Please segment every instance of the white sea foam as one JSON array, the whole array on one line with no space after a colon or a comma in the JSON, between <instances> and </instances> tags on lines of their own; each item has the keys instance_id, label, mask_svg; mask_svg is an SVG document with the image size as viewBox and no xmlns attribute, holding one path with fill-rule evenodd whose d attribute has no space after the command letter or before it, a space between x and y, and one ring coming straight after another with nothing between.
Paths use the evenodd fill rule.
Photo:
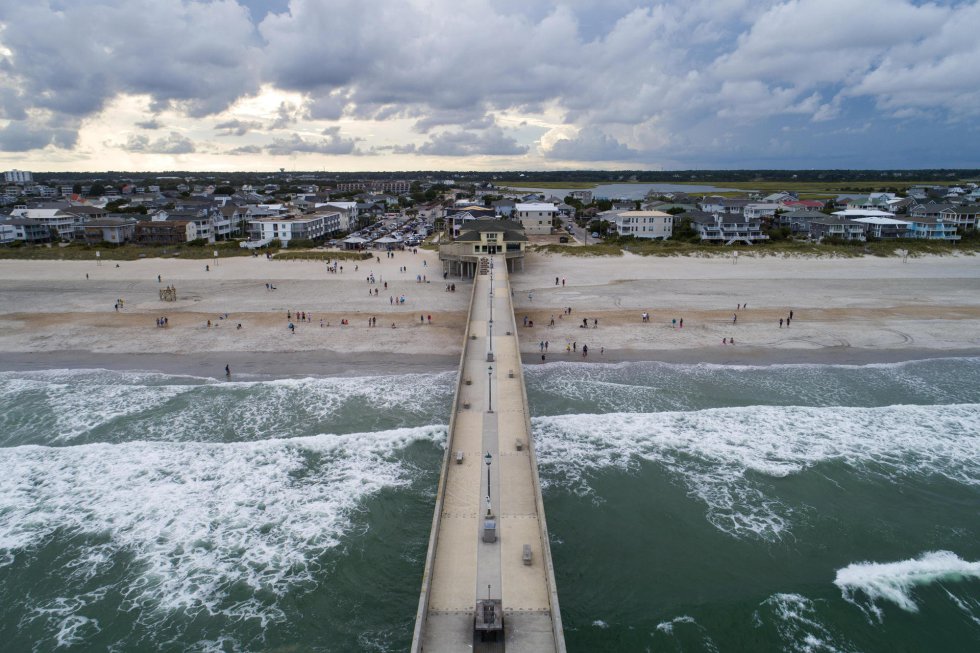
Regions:
<instances>
[{"instance_id":1,"label":"white sea foam","mask_svg":"<svg viewBox=\"0 0 980 653\"><path fill-rule=\"evenodd\" d=\"M980 485L980 404L934 406L894 406L873 408L756 406L683 412L568 415L533 419L538 456L546 484L562 486L581 494L590 494L589 474L604 467L631 470L642 460L655 462L683 481L690 493L708 505L708 520L721 530L735 536L755 535L767 539L779 539L789 526L792 510L771 497L771 480L792 475L824 461L840 460L867 474L937 474L966 485Z\"/></svg>"},{"instance_id":2,"label":"white sea foam","mask_svg":"<svg viewBox=\"0 0 980 653\"><path fill-rule=\"evenodd\" d=\"M841 589L843 598L861 608L867 614L872 615L880 622L884 616L877 601L888 601L909 612L919 612L913 593L914 588L941 582L952 582L970 579L980 579L980 561L969 562L948 551L925 552L918 558L896 562L884 563L865 562L855 563L837 571L834 583Z\"/></svg>"},{"instance_id":3,"label":"white sea foam","mask_svg":"<svg viewBox=\"0 0 980 653\"><path fill-rule=\"evenodd\" d=\"M544 394L558 399L558 405L581 404L584 412L688 410L716 400L716 407L764 403L783 405L803 402L818 405L880 405L881 397L898 396L896 403L951 404L976 401L975 382L980 379L980 358L958 358L862 365L782 364L762 366L647 362L599 363L582 364L565 362L529 367L526 372L532 396Z\"/></svg>"},{"instance_id":4,"label":"white sea foam","mask_svg":"<svg viewBox=\"0 0 980 653\"><path fill-rule=\"evenodd\" d=\"M689 646L682 646L682 642L690 642L690 646L695 649L716 652L720 650L708 634L706 629L702 626L691 616L684 615L659 623L656 627L656 631L666 636L679 639L675 644L678 650L686 650Z\"/></svg>"},{"instance_id":5,"label":"white sea foam","mask_svg":"<svg viewBox=\"0 0 980 653\"><path fill-rule=\"evenodd\" d=\"M121 552L134 561L120 591L127 597L120 610L137 610L142 614L177 611L189 613L221 614L237 619L258 619L263 624L283 616L274 602L256 599L308 586L320 555L339 543L363 499L379 490L412 482L397 453L415 441L443 441L446 428L435 426L368 433L317 436L230 444L135 442L52 448L31 445L0 450L0 559L13 561L54 537L102 543L85 545L70 566L70 575L87 580ZM53 609L68 637L83 626L65 606L38 606L37 610ZM243 587L254 595L242 598Z\"/></svg>"},{"instance_id":6,"label":"white sea foam","mask_svg":"<svg viewBox=\"0 0 980 653\"><path fill-rule=\"evenodd\" d=\"M602 620L594 620L592 623L593 626L597 628L604 629L608 629L610 625L606 622Z\"/></svg>"},{"instance_id":7,"label":"white sea foam","mask_svg":"<svg viewBox=\"0 0 980 653\"><path fill-rule=\"evenodd\" d=\"M291 435L288 424L299 416L308 424L312 421L329 421L346 408L381 413L388 411L416 414L425 419L451 396L454 373L366 377L336 377L229 383L191 377L142 372L117 372L102 370L52 370L40 372L0 372L0 409L0 444L11 446L22 444L69 444L90 435L93 430L112 424L111 441L154 439L172 441L217 441L228 439L226 432L233 431L233 438L254 440Z\"/></svg>"},{"instance_id":8,"label":"white sea foam","mask_svg":"<svg viewBox=\"0 0 980 653\"><path fill-rule=\"evenodd\" d=\"M695 620L691 617L683 614L683 616L677 617L669 621L660 622L656 627L657 630L666 634L672 634L675 624L696 624Z\"/></svg>"},{"instance_id":9,"label":"white sea foam","mask_svg":"<svg viewBox=\"0 0 980 653\"><path fill-rule=\"evenodd\" d=\"M779 593L769 597L753 615L756 628L764 627L770 618L782 642L781 650L802 653L842 653L856 650L855 647L830 631L830 629L819 621L814 603L809 599L798 594Z\"/></svg>"}]
</instances>

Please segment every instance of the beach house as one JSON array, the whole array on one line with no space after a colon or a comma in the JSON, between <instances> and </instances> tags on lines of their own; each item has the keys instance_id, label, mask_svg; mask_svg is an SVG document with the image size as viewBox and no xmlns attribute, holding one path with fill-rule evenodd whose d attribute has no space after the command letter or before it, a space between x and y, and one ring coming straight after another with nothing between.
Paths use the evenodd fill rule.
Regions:
<instances>
[{"instance_id":1,"label":"beach house","mask_svg":"<svg viewBox=\"0 0 980 653\"><path fill-rule=\"evenodd\" d=\"M738 242L743 242L750 245L756 242L768 240L768 235L761 232L762 222L761 218L748 218L741 214L729 213L716 213L692 212L683 216L689 218L692 226L698 233L702 241L713 242L721 242L729 245Z\"/></svg>"},{"instance_id":2,"label":"beach house","mask_svg":"<svg viewBox=\"0 0 980 653\"><path fill-rule=\"evenodd\" d=\"M666 239L671 237L673 229L673 216L660 211L652 210L648 211L632 211L612 212L611 221L616 232L623 236L633 236L637 238L660 239Z\"/></svg>"},{"instance_id":3,"label":"beach house","mask_svg":"<svg viewBox=\"0 0 980 653\"><path fill-rule=\"evenodd\" d=\"M513 214L521 223L527 235L547 235L551 233L553 221L559 212L555 204L542 202L533 202L531 203L519 203L515 205Z\"/></svg>"}]
</instances>

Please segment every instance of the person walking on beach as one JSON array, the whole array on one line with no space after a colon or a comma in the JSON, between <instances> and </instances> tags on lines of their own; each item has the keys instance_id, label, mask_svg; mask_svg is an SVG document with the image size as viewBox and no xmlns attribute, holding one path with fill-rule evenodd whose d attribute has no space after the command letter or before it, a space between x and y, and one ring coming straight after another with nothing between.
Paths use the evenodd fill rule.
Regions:
<instances>
[{"instance_id":1,"label":"person walking on beach","mask_svg":"<svg viewBox=\"0 0 980 653\"><path fill-rule=\"evenodd\" d=\"M684 321L683 318L680 318L679 323L679 328L683 328Z\"/></svg>"},{"instance_id":2,"label":"person walking on beach","mask_svg":"<svg viewBox=\"0 0 980 653\"><path fill-rule=\"evenodd\" d=\"M733 315L732 324L735 325L737 321L737 314L732 313L734 314Z\"/></svg>"},{"instance_id":3,"label":"person walking on beach","mask_svg":"<svg viewBox=\"0 0 980 653\"><path fill-rule=\"evenodd\" d=\"M230 368L228 364L226 364L225 369L225 373L227 378L230 378L231 376Z\"/></svg>"},{"instance_id":4,"label":"person walking on beach","mask_svg":"<svg viewBox=\"0 0 980 653\"><path fill-rule=\"evenodd\" d=\"M583 353L583 358L586 357L587 357L588 351L588 347L584 343L582 351Z\"/></svg>"},{"instance_id":5,"label":"person walking on beach","mask_svg":"<svg viewBox=\"0 0 980 653\"><path fill-rule=\"evenodd\" d=\"M794 313L792 310L789 313L789 319L793 319Z\"/></svg>"},{"instance_id":6,"label":"person walking on beach","mask_svg":"<svg viewBox=\"0 0 980 653\"><path fill-rule=\"evenodd\" d=\"M558 286L559 282L559 277L556 277L555 280L555 285Z\"/></svg>"},{"instance_id":7,"label":"person walking on beach","mask_svg":"<svg viewBox=\"0 0 980 653\"><path fill-rule=\"evenodd\" d=\"M783 326L783 322L784 322L783 318L780 318L779 321L779 328L781 329Z\"/></svg>"}]
</instances>

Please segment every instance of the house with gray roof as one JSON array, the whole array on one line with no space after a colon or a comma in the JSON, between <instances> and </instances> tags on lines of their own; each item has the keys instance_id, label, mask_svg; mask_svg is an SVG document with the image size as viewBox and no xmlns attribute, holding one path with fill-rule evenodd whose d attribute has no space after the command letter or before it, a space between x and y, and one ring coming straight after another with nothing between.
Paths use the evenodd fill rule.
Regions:
<instances>
[{"instance_id":1,"label":"house with gray roof","mask_svg":"<svg viewBox=\"0 0 980 653\"><path fill-rule=\"evenodd\" d=\"M975 204L946 208L940 211L939 216L947 223L956 225L960 230L969 228L974 230L977 226L978 218L980 214L980 206Z\"/></svg>"},{"instance_id":2,"label":"house with gray roof","mask_svg":"<svg viewBox=\"0 0 980 653\"><path fill-rule=\"evenodd\" d=\"M697 212L689 212L679 216L689 219L692 226L698 233L703 242L719 242L728 245L740 242L750 245L756 242L768 240L768 235L762 233L762 218L748 218L740 214Z\"/></svg>"},{"instance_id":3,"label":"house with gray roof","mask_svg":"<svg viewBox=\"0 0 980 653\"><path fill-rule=\"evenodd\" d=\"M110 216L89 221L83 225L81 237L88 244L108 243L115 244L121 244L135 240L135 232L138 221L134 218L126 216Z\"/></svg>"},{"instance_id":4,"label":"house with gray roof","mask_svg":"<svg viewBox=\"0 0 980 653\"><path fill-rule=\"evenodd\" d=\"M811 239L819 241L825 238L835 238L843 240L864 242L866 240L867 224L851 219L823 214L818 218L813 218L808 221L808 234Z\"/></svg>"}]
</instances>

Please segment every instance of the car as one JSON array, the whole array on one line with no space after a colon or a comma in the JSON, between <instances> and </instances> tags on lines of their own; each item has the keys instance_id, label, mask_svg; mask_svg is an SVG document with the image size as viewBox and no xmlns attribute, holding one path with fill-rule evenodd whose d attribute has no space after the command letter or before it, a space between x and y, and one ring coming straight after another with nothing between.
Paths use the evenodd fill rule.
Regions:
<instances>
[{"instance_id":1,"label":"car","mask_svg":"<svg viewBox=\"0 0 980 653\"><path fill-rule=\"evenodd\" d=\"M569 242L569 238L566 236L560 236L559 239L559 243L567 243Z\"/></svg>"},{"instance_id":2,"label":"car","mask_svg":"<svg viewBox=\"0 0 980 653\"><path fill-rule=\"evenodd\" d=\"M590 237L597 238L599 237L599 233L597 232L592 232Z\"/></svg>"}]
</instances>

